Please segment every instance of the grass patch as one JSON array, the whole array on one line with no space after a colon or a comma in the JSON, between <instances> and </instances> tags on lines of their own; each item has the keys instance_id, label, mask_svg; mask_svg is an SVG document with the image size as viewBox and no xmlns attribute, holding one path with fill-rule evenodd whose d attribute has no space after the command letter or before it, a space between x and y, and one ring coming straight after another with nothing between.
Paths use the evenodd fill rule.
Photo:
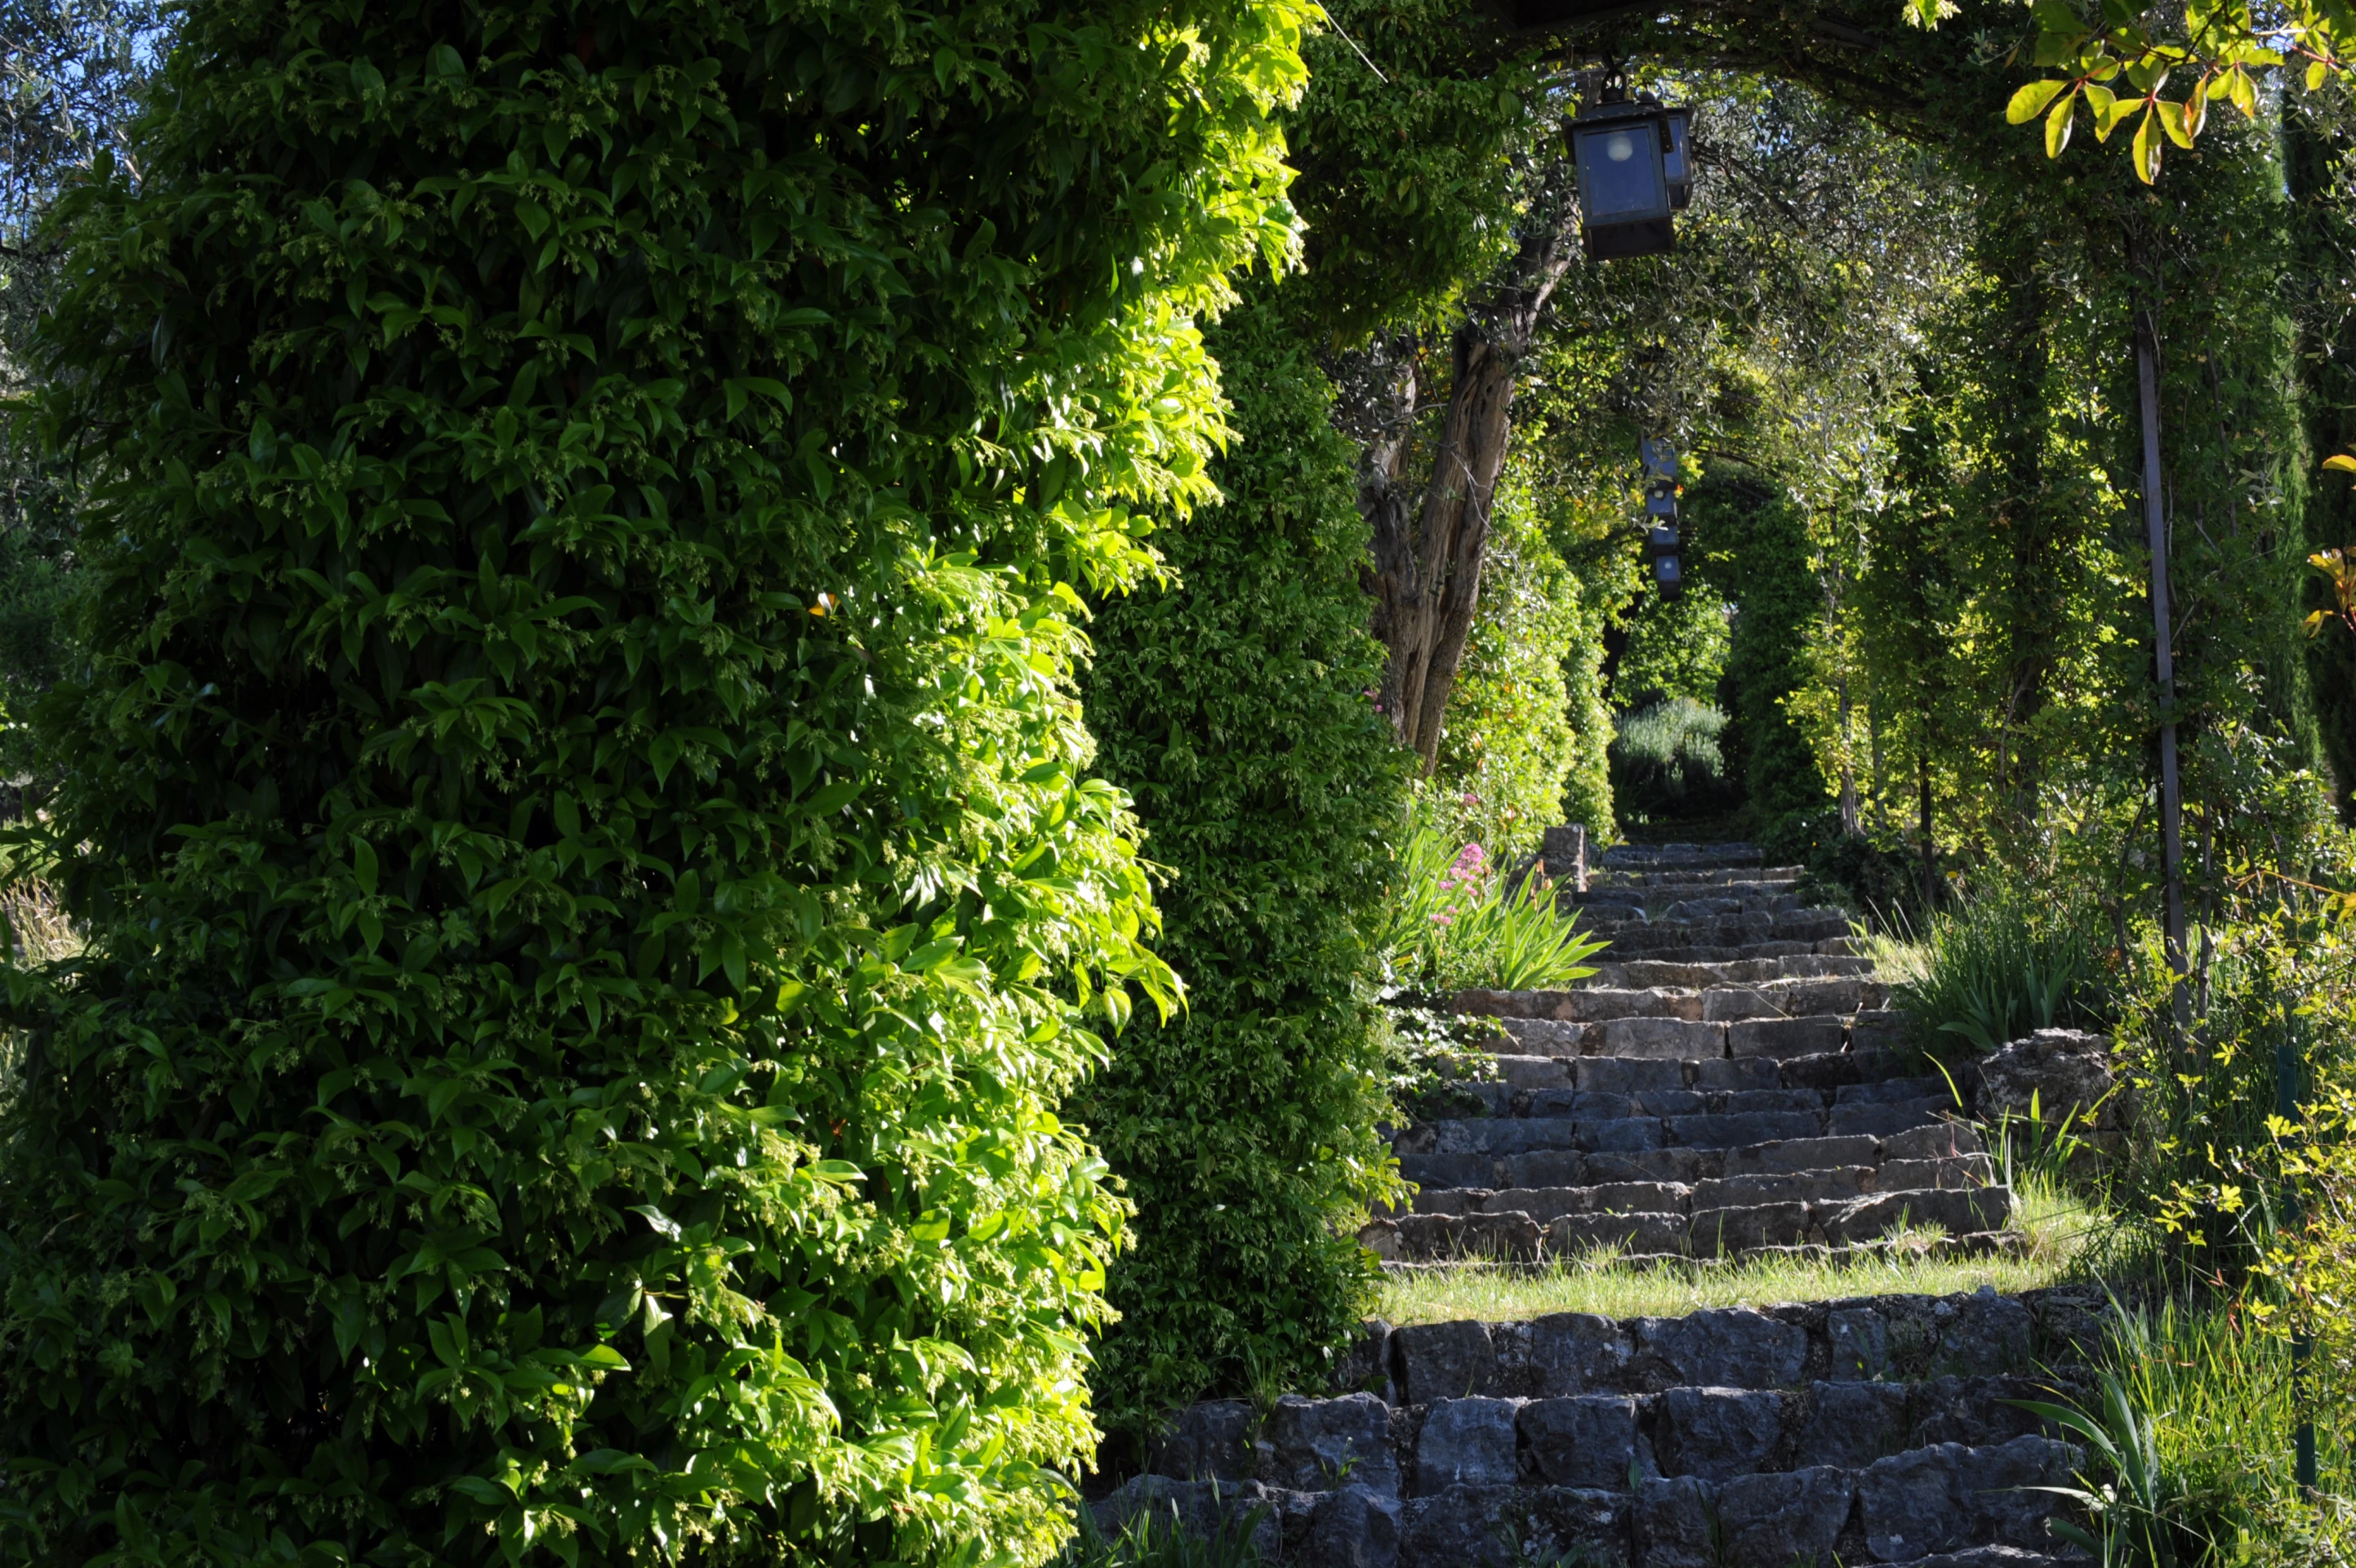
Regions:
<instances>
[{"instance_id":1,"label":"grass patch","mask_svg":"<svg viewBox=\"0 0 2356 1568\"><path fill-rule=\"evenodd\" d=\"M2029 1174L2020 1179L2012 1226L2025 1240L2017 1253L1984 1258L1942 1258L1905 1248L1815 1260L1772 1257L1693 1269L1627 1267L1608 1254L1520 1271L1483 1266L1436 1269L1391 1276L1382 1289L1376 1315L1397 1326L1459 1320L1511 1321L1568 1311L1619 1317L1676 1316L1705 1308L1832 1299L1871 1294L1969 1293L1987 1284L2007 1294L2087 1277L2089 1262L2113 1229L2106 1215L2056 1184Z\"/></svg>"}]
</instances>

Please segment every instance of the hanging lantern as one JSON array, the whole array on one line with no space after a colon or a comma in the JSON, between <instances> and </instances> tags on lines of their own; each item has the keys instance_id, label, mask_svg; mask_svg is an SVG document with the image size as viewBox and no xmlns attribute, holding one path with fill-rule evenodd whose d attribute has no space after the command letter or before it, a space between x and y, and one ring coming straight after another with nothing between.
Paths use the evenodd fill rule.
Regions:
<instances>
[{"instance_id":1,"label":"hanging lantern","mask_svg":"<svg viewBox=\"0 0 2356 1568\"><path fill-rule=\"evenodd\" d=\"M1590 262L1669 252L1675 248L1671 212L1690 198L1689 109L1664 107L1648 94L1631 102L1624 86L1613 81L1601 88L1597 102L1570 122L1569 134L1581 205L1582 240Z\"/></svg>"},{"instance_id":2,"label":"hanging lantern","mask_svg":"<svg viewBox=\"0 0 2356 1568\"><path fill-rule=\"evenodd\" d=\"M1644 499L1647 526L1646 549L1655 579L1664 600L1675 600L1682 592L1682 580L1677 503L1677 456L1666 441L1644 437L1640 447L1648 479Z\"/></svg>"}]
</instances>

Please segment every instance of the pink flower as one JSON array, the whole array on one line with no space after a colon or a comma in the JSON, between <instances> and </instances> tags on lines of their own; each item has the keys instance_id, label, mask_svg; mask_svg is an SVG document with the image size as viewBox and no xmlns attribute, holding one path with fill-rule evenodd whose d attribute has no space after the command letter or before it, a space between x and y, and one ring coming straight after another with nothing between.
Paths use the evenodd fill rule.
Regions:
<instances>
[{"instance_id":1,"label":"pink flower","mask_svg":"<svg viewBox=\"0 0 2356 1568\"><path fill-rule=\"evenodd\" d=\"M1446 926L1452 923L1452 915L1445 912L1432 914L1431 919L1437 924Z\"/></svg>"}]
</instances>

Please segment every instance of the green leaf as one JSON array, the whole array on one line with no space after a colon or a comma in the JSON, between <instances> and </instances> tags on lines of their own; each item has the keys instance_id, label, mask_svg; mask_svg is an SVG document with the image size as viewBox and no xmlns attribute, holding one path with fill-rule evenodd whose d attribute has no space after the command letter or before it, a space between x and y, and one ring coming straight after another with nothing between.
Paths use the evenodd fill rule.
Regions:
<instances>
[{"instance_id":1,"label":"green leaf","mask_svg":"<svg viewBox=\"0 0 2356 1568\"><path fill-rule=\"evenodd\" d=\"M2019 125L2045 113L2057 96L2075 91L2071 84L2062 81L2049 80L2029 83L2018 90L2009 101L2006 113L2008 123Z\"/></svg>"}]
</instances>

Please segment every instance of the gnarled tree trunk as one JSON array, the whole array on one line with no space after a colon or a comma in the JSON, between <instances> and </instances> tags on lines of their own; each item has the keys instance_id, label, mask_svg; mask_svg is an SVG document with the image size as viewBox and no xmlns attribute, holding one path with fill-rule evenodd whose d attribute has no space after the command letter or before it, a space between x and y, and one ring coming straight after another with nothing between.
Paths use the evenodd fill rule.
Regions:
<instances>
[{"instance_id":1,"label":"gnarled tree trunk","mask_svg":"<svg viewBox=\"0 0 2356 1568\"><path fill-rule=\"evenodd\" d=\"M1436 754L1445 711L1476 610L1494 489L1508 448L1516 376L1552 293L1578 254L1576 207L1557 170L1501 280L1474 300L1452 337L1447 389L1428 477L1419 488L1407 481L1419 400L1429 371L1414 337L1392 337L1365 350L1345 381L1360 392L1354 433L1362 443L1357 499L1373 534L1368 585L1376 601L1372 628L1389 651L1382 700L1402 740L1420 755L1428 770Z\"/></svg>"}]
</instances>

